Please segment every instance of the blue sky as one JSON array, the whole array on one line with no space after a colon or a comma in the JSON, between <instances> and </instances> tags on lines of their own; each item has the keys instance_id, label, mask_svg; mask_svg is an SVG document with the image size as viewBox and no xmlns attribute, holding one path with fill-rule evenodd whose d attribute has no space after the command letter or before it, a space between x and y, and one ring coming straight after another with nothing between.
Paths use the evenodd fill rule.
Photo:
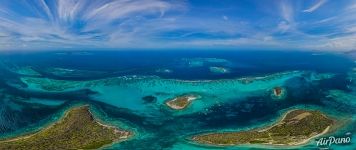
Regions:
<instances>
[{"instance_id":1,"label":"blue sky","mask_svg":"<svg viewBox=\"0 0 356 150\"><path fill-rule=\"evenodd\" d=\"M162 49L192 48L227 49L281 49L285 50L296 49L333 51L347 51L356 49L356 0L163 0L24 0L0 0L0 50L41 50L76 49L80 50L87 49L153 49L157 48Z\"/></svg>"}]
</instances>

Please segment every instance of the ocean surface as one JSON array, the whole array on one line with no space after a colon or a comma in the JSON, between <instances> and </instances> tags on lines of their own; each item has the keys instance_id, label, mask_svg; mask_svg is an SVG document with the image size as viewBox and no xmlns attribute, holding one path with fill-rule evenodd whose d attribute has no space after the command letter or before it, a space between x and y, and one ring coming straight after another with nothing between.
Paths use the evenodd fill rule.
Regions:
<instances>
[{"instance_id":1,"label":"ocean surface","mask_svg":"<svg viewBox=\"0 0 356 150\"><path fill-rule=\"evenodd\" d=\"M134 131L135 135L132 139L103 148L106 149L231 149L276 149L276 147L246 145L242 146L218 147L200 145L188 140L191 135L212 131L236 131L266 126L275 123L282 114L289 110L297 108L319 110L331 116L348 121L347 125L334 132L323 136L353 136L351 143L339 145L330 145L329 149L355 149L356 119L356 69L355 59L346 54L338 54L317 52L283 51L254 51L196 50L192 51L184 50L158 51L146 50L144 51L88 51L68 52L64 51L44 52L6 52L0 53L0 137L4 138L17 136L37 131L41 128L58 120L65 111L74 106L89 103L95 116L106 123ZM180 95L192 93L202 96L186 109L181 111L175 111L165 107L165 101ZM287 95L279 100L271 96L271 90L276 87L282 87L286 89ZM314 139L305 145L288 148L293 149L319 149ZM253 81L246 85L245 81Z\"/></svg>"}]
</instances>

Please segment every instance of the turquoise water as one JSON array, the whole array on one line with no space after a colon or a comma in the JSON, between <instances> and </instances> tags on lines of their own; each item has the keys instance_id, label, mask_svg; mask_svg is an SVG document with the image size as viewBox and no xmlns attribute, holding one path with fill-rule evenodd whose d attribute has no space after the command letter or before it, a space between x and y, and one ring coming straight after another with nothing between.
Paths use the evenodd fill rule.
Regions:
<instances>
[{"instance_id":1,"label":"turquoise water","mask_svg":"<svg viewBox=\"0 0 356 150\"><path fill-rule=\"evenodd\" d=\"M111 52L103 53L95 52L90 55L82 55L62 53L14 54L1 54L0 69L1 75L0 86L0 137L9 137L34 132L55 121L67 110L71 107L85 104L89 104L94 115L102 121L134 132L135 136L127 141L109 146L103 149L247 149L319 149L313 139L305 145L294 147L276 147L256 145L248 145L228 147L216 147L204 145L199 145L188 140L191 135L207 132L222 131L239 131L268 126L276 122L282 114L289 110L298 108L305 109L319 110L332 117L342 120L346 120L347 124L336 131L324 136L343 136L349 132L355 137L355 100L356 94L355 65L352 59L342 55L329 54L317 55L310 53L293 52L289 53L281 52L268 52L270 57L262 58L267 52L240 53L232 52L208 52L200 54L194 53L145 53L133 54L126 52ZM165 105L166 100L185 94L196 94L202 97L192 102L186 109L179 111L172 110ZM286 95L278 99L272 96L274 87L281 87L286 90ZM355 138L352 138L352 143L347 145L331 145L331 149L355 149ZM210 67L222 67L228 69L228 73L221 73L211 72ZM286 58L292 55L296 58ZM138 59L128 59L133 57Z\"/></svg>"},{"instance_id":2,"label":"turquoise water","mask_svg":"<svg viewBox=\"0 0 356 150\"><path fill-rule=\"evenodd\" d=\"M160 107L163 107L165 101L180 95L191 93L195 93L203 97L195 101L187 110L176 112L180 114L183 114L209 111L209 107L216 105L242 100L247 97L256 96L262 96L271 95L273 87L288 87L288 81L298 78L303 78L312 84L322 79L332 78L332 74L317 74L312 72L294 71L291 72L278 73L260 77L249 77L250 79L244 78L217 80L202 80L192 81L165 79L157 77L134 76L113 78L89 81L63 81L40 78L20 79L28 86L23 90L34 91L49 92L74 91L82 89L89 89L97 94L91 95L92 99L118 107L130 109L132 112L136 112L147 115L151 114L160 113ZM154 104L148 105L144 105L142 99L146 96L154 96L157 100ZM43 87L50 87L49 90ZM64 89L63 87L69 87Z\"/></svg>"}]
</instances>

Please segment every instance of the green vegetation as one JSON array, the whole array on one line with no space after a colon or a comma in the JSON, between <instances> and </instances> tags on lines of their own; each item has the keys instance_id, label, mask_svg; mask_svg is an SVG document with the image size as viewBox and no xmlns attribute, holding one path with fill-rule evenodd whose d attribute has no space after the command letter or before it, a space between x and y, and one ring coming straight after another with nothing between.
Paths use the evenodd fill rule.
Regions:
<instances>
[{"instance_id":1,"label":"green vegetation","mask_svg":"<svg viewBox=\"0 0 356 150\"><path fill-rule=\"evenodd\" d=\"M8 139L0 142L0 150L32 150L65 149L96 149L108 144L126 139L132 135L132 133L127 131L120 130L114 127L104 125L98 122L92 115L89 110L89 106L84 106L70 109L62 119L58 122L36 133L12 139Z\"/></svg>"},{"instance_id":2,"label":"green vegetation","mask_svg":"<svg viewBox=\"0 0 356 150\"><path fill-rule=\"evenodd\" d=\"M182 95L184 96L179 96L173 99L171 99L167 101L166 100L166 105L172 109L179 110L185 109L188 105L190 105L192 101L200 97L196 96L197 95Z\"/></svg>"},{"instance_id":3,"label":"green vegetation","mask_svg":"<svg viewBox=\"0 0 356 150\"><path fill-rule=\"evenodd\" d=\"M329 128L334 124L334 121L324 115L319 111L294 110L287 113L282 120L273 126L262 129L256 129L247 131L235 132L231 132L211 133L199 135L192 137L193 141L204 144L219 145L228 145L251 144L256 144L279 145L299 145L308 142L312 138L328 132Z\"/></svg>"}]
</instances>

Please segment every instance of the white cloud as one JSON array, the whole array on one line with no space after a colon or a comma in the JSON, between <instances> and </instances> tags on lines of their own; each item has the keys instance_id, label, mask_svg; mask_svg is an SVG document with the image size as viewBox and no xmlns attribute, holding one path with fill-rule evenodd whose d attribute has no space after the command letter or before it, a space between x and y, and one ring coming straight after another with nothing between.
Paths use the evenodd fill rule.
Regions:
<instances>
[{"instance_id":1,"label":"white cloud","mask_svg":"<svg viewBox=\"0 0 356 150\"><path fill-rule=\"evenodd\" d=\"M325 20L309 20L303 23L299 15L309 15L301 12L312 12L318 10L327 0L321 0L309 8L304 10L294 0L282 0L266 4L266 8L273 10L272 17L267 15L259 19L239 18L239 15L230 14L223 12L221 17L207 17L195 16L191 13L190 6L183 1L151 0L77 0L54 0L52 4L44 0L26 1L26 8L35 13L28 15L24 15L0 4L0 49L9 48L21 48L25 49L46 48L94 47L108 48L143 48L193 46L204 47L220 47L263 47L286 48L331 49L345 50L355 47L355 32L356 18L354 14L356 7L350 4L334 16L325 16ZM327 34L323 33L318 34L308 33L308 29L320 29L326 27L332 26L335 30L330 30ZM31 2L38 6L33 6Z\"/></svg>"},{"instance_id":2,"label":"white cloud","mask_svg":"<svg viewBox=\"0 0 356 150\"><path fill-rule=\"evenodd\" d=\"M321 50L340 51L347 51L354 50L356 46L356 36L355 34L353 35L341 36L339 37L329 38L321 40L314 40L313 42L309 42L309 45L304 46L312 49Z\"/></svg>"},{"instance_id":3,"label":"white cloud","mask_svg":"<svg viewBox=\"0 0 356 150\"><path fill-rule=\"evenodd\" d=\"M319 0L318 2L309 8L304 10L303 11L303 12L307 12L310 13L316 10L321 7L321 6L327 2L327 0Z\"/></svg>"},{"instance_id":4,"label":"white cloud","mask_svg":"<svg viewBox=\"0 0 356 150\"><path fill-rule=\"evenodd\" d=\"M112 45L121 45L124 47L130 45L129 41L138 39L139 35L152 34L150 30L140 28L140 22L136 22L133 25L125 26L125 22L129 22L134 18L139 17L143 17L149 14L151 19L163 17L166 11L170 11L183 8L183 3L170 3L166 1L158 0L142 0L138 1L118 0L111 1L111 0L94 1L84 0L58 0L51 4L47 4L45 0L35 0L28 11L32 11L39 16L29 17L25 15L21 15L17 12L6 9L0 2L0 32L9 33L7 36L11 36L11 41L1 38L0 41L2 43L6 42L6 45L13 45L15 50L19 42L28 45L40 46L42 42L44 47L51 46L58 46L63 47L67 45L88 46L86 47L96 46L100 46L104 47ZM72 27L77 21L85 21L85 26L81 29L73 29ZM23 6L18 7L29 8L27 2L22 2ZM117 20L123 23L116 25L111 24ZM129 27L138 30L138 26L141 33L137 31L130 31ZM38 14L40 10L48 17L43 17L43 14ZM142 39L142 42L146 39Z\"/></svg>"},{"instance_id":5,"label":"white cloud","mask_svg":"<svg viewBox=\"0 0 356 150\"><path fill-rule=\"evenodd\" d=\"M356 10L356 1L354 0L353 1L346 9L349 10Z\"/></svg>"},{"instance_id":6,"label":"white cloud","mask_svg":"<svg viewBox=\"0 0 356 150\"><path fill-rule=\"evenodd\" d=\"M165 11L172 7L170 3L164 1L156 0L142 0L140 1L113 1L108 3L100 4L94 4L89 6L89 10L91 10L85 13L84 18L88 19L89 20L99 20L104 21L130 17L133 14L139 14L146 13L144 14L160 13L160 15L163 15Z\"/></svg>"},{"instance_id":7,"label":"white cloud","mask_svg":"<svg viewBox=\"0 0 356 150\"><path fill-rule=\"evenodd\" d=\"M57 11L58 17L60 20L67 21L71 21L75 18L77 17L78 13L82 10L84 6L86 1L80 0L58 0L57 3Z\"/></svg>"},{"instance_id":8,"label":"white cloud","mask_svg":"<svg viewBox=\"0 0 356 150\"><path fill-rule=\"evenodd\" d=\"M223 17L222 15L223 20L227 21L228 20L230 19L228 17L224 15Z\"/></svg>"},{"instance_id":9,"label":"white cloud","mask_svg":"<svg viewBox=\"0 0 356 150\"><path fill-rule=\"evenodd\" d=\"M281 21L278 25L277 30L283 33L287 31L291 28L291 25L285 21Z\"/></svg>"},{"instance_id":10,"label":"white cloud","mask_svg":"<svg viewBox=\"0 0 356 150\"><path fill-rule=\"evenodd\" d=\"M210 48L221 47L228 47L226 48L236 47L243 48L241 47L247 48L264 48L264 49L273 47L274 48L281 46L282 46L280 42L276 41L269 37L265 37L261 39L249 38L241 38L221 39L207 39L203 40L201 39L185 41L177 41L169 43L168 45L173 46L177 46L190 47L194 46L195 47L206 47ZM251 47L251 45L255 46Z\"/></svg>"},{"instance_id":11,"label":"white cloud","mask_svg":"<svg viewBox=\"0 0 356 150\"><path fill-rule=\"evenodd\" d=\"M288 22L289 23L293 23L294 21L294 11L292 5L286 0L282 0L280 5L281 9L281 14L284 20Z\"/></svg>"},{"instance_id":12,"label":"white cloud","mask_svg":"<svg viewBox=\"0 0 356 150\"><path fill-rule=\"evenodd\" d=\"M53 15L50 9L45 1L46 0L38 0L38 3L42 9L50 19L53 19Z\"/></svg>"},{"instance_id":13,"label":"white cloud","mask_svg":"<svg viewBox=\"0 0 356 150\"><path fill-rule=\"evenodd\" d=\"M356 33L356 26L350 26L352 27L347 27L346 30L347 33Z\"/></svg>"}]
</instances>

